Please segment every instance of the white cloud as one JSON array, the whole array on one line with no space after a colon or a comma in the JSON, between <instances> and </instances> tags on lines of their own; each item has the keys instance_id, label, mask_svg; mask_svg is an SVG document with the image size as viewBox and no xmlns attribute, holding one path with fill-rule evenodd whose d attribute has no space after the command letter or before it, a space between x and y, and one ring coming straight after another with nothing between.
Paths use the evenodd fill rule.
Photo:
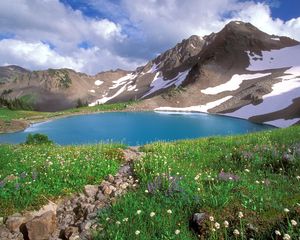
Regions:
<instances>
[{"instance_id":1,"label":"white cloud","mask_svg":"<svg viewBox=\"0 0 300 240\"><path fill-rule=\"evenodd\" d=\"M0 41L0 64L9 63L27 67L33 69L38 69L52 67L68 67L89 73L95 73L105 70L119 68L134 69L137 65L145 62L160 52L164 51L183 39L193 34L204 35L219 31L229 21L235 19L252 23L262 30L271 34L286 35L300 40L300 17L285 22L279 19L272 19L269 5L251 1L225 0L191 0L187 1L175 0L120 0L114 3L103 0L77 0L97 8L102 14L105 10L105 16L112 16L108 19L91 18L86 16L81 12L65 5L58 0L11 0L9 1L0 1L0 33L11 33L16 37L12 39ZM81 42L86 42L92 47L84 49L78 47ZM51 44L55 47L49 47L46 43Z\"/></svg>"}]
</instances>

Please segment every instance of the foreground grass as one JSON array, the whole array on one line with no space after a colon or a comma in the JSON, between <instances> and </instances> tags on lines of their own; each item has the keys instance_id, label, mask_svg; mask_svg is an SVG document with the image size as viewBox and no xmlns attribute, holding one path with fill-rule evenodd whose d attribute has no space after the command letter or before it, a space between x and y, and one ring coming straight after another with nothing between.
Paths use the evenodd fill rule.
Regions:
<instances>
[{"instance_id":1,"label":"foreground grass","mask_svg":"<svg viewBox=\"0 0 300 240\"><path fill-rule=\"evenodd\" d=\"M134 169L140 185L140 189L126 195L111 208L99 213L99 219L103 229L97 233L97 239L197 239L197 235L201 235L200 239L285 239L297 239L300 235L299 227L300 179L300 126L240 136L218 137L170 143L156 143L143 147L146 154L142 161L135 164ZM206 220L197 234L189 229L189 220L194 212L204 212L212 218ZM280 231L281 237L275 234L275 230Z\"/></svg>"},{"instance_id":2,"label":"foreground grass","mask_svg":"<svg viewBox=\"0 0 300 240\"><path fill-rule=\"evenodd\" d=\"M0 216L5 216L26 209L36 208L47 202L47 199L54 199L75 192L81 191L84 185L91 184L100 183L102 179L109 174L114 174L120 166L123 156L120 150L121 145L113 144L100 145L74 146L63 147L52 145L0 145Z\"/></svg>"}]
</instances>

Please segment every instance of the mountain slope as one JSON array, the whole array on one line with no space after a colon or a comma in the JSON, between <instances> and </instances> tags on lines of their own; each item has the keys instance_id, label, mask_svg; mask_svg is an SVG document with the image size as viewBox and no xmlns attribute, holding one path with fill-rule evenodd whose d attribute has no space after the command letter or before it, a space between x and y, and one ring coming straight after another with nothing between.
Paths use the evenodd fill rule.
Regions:
<instances>
[{"instance_id":1,"label":"mountain slope","mask_svg":"<svg viewBox=\"0 0 300 240\"><path fill-rule=\"evenodd\" d=\"M26 97L30 99L34 99L36 108L42 110L56 110L75 106L78 99L88 102L90 106L98 104L135 100L142 100L136 108L143 110L148 109L186 111L198 111L222 114L249 119L256 122L264 122L278 126L287 126L297 123L300 119L300 46L298 42L290 38L266 34L249 23L235 21L228 23L220 32L202 37L193 35L132 72L120 70L106 72L91 76L66 69L39 71L29 71L16 66L0 67L0 92L9 89L13 90L5 97Z\"/></svg>"}]
</instances>

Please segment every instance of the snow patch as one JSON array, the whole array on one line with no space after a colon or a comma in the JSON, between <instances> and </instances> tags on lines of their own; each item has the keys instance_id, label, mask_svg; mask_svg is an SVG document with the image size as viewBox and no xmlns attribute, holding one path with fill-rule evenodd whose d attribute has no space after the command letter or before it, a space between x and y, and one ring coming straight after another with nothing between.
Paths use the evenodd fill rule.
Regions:
<instances>
[{"instance_id":1,"label":"snow patch","mask_svg":"<svg viewBox=\"0 0 300 240\"><path fill-rule=\"evenodd\" d=\"M227 96L225 97L212 102L210 102L204 105L200 105L187 107L182 108L166 107L160 107L153 110L157 111L170 111L195 112L203 112L207 113L208 111L209 110L214 108L218 106L232 98L232 96Z\"/></svg>"},{"instance_id":2,"label":"snow patch","mask_svg":"<svg viewBox=\"0 0 300 240\"><path fill-rule=\"evenodd\" d=\"M100 80L97 80L93 83L97 86L99 86L104 83L104 82Z\"/></svg>"},{"instance_id":3,"label":"snow patch","mask_svg":"<svg viewBox=\"0 0 300 240\"><path fill-rule=\"evenodd\" d=\"M186 78L190 70L190 69L187 70L183 72L180 72L177 76L172 79L168 80L164 80L161 72L157 72L155 75L153 80L150 85L151 89L141 98L143 98L161 89L163 89L169 87L174 84L177 87L181 85Z\"/></svg>"},{"instance_id":4,"label":"snow patch","mask_svg":"<svg viewBox=\"0 0 300 240\"><path fill-rule=\"evenodd\" d=\"M278 41L280 41L280 38L276 37L272 38L271 39L271 40Z\"/></svg>"},{"instance_id":5,"label":"snow patch","mask_svg":"<svg viewBox=\"0 0 300 240\"><path fill-rule=\"evenodd\" d=\"M124 85L125 84L129 84L128 80L129 81L134 79L135 78L136 78L137 75L135 74L130 73L130 74L125 75L125 76L118 79L119 80L111 81L115 84L111 87L108 88L111 89L115 89L119 87ZM132 83L132 82L133 81L129 82Z\"/></svg>"},{"instance_id":6,"label":"snow patch","mask_svg":"<svg viewBox=\"0 0 300 240\"><path fill-rule=\"evenodd\" d=\"M237 90L242 82L246 80L250 80L259 78L271 75L271 73L267 73L265 74L261 73L258 73L254 74L243 74L241 75L237 74L233 75L231 79L227 82L223 84L214 87L210 87L200 91L205 94L210 94L212 95L220 93L226 91L232 91Z\"/></svg>"},{"instance_id":7,"label":"snow patch","mask_svg":"<svg viewBox=\"0 0 300 240\"><path fill-rule=\"evenodd\" d=\"M272 125L278 127L285 128L290 126L298 122L299 120L300 122L300 118L295 118L293 119L279 119L271 121L265 122L267 124Z\"/></svg>"},{"instance_id":8,"label":"snow patch","mask_svg":"<svg viewBox=\"0 0 300 240\"><path fill-rule=\"evenodd\" d=\"M109 97L105 97L105 95L103 95L104 97L100 99L99 99L94 102L88 105L90 106L94 106L99 104L103 104L112 99L116 97L121 94L121 93L125 91L126 87L126 85L125 85L119 89L114 95Z\"/></svg>"},{"instance_id":9,"label":"snow patch","mask_svg":"<svg viewBox=\"0 0 300 240\"><path fill-rule=\"evenodd\" d=\"M127 91L131 91L135 89L136 87L136 85L130 85L132 86L128 86Z\"/></svg>"},{"instance_id":10,"label":"snow patch","mask_svg":"<svg viewBox=\"0 0 300 240\"><path fill-rule=\"evenodd\" d=\"M192 42L191 44L190 44L193 49L197 48L193 45L193 44Z\"/></svg>"},{"instance_id":11,"label":"snow patch","mask_svg":"<svg viewBox=\"0 0 300 240\"><path fill-rule=\"evenodd\" d=\"M95 90L91 89L93 90L88 90L88 92L95 93Z\"/></svg>"},{"instance_id":12,"label":"snow patch","mask_svg":"<svg viewBox=\"0 0 300 240\"><path fill-rule=\"evenodd\" d=\"M278 50L264 51L262 51L262 57L259 56L260 59L257 61L253 59L258 55L255 55L254 57L250 55L250 51L247 51L248 55L250 59L250 64L247 70L252 71L259 71L269 69L275 69L288 67L299 66L300 64L300 44L295 46L283 48Z\"/></svg>"}]
</instances>

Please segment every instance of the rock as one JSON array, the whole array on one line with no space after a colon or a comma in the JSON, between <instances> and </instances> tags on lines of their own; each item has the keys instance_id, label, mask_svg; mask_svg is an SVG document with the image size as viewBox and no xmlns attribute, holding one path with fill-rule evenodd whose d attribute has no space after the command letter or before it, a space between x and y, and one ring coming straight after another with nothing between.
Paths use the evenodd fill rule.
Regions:
<instances>
[{"instance_id":1,"label":"rock","mask_svg":"<svg viewBox=\"0 0 300 240\"><path fill-rule=\"evenodd\" d=\"M110 174L109 173L107 180L111 183L115 182L114 181L114 177Z\"/></svg>"},{"instance_id":2,"label":"rock","mask_svg":"<svg viewBox=\"0 0 300 240\"><path fill-rule=\"evenodd\" d=\"M123 180L120 178L118 178L114 180L115 185L118 186L122 184Z\"/></svg>"},{"instance_id":3,"label":"rock","mask_svg":"<svg viewBox=\"0 0 300 240\"><path fill-rule=\"evenodd\" d=\"M100 191L99 191L96 196L96 200L102 201L106 201L107 197Z\"/></svg>"},{"instance_id":4,"label":"rock","mask_svg":"<svg viewBox=\"0 0 300 240\"><path fill-rule=\"evenodd\" d=\"M103 187L103 191L104 195L110 195L112 192L112 188L111 190L110 186L107 186L107 185Z\"/></svg>"},{"instance_id":5,"label":"rock","mask_svg":"<svg viewBox=\"0 0 300 240\"><path fill-rule=\"evenodd\" d=\"M5 223L7 228L12 232L16 232L15 233L20 231L20 226L26 222L26 218L19 214L15 214L7 218L6 223Z\"/></svg>"},{"instance_id":6,"label":"rock","mask_svg":"<svg viewBox=\"0 0 300 240\"><path fill-rule=\"evenodd\" d=\"M55 212L49 211L42 215L33 219L26 223L26 227L28 234L29 239L32 240L45 240L49 239L50 235L55 231L56 227L56 217L54 213Z\"/></svg>"},{"instance_id":7,"label":"rock","mask_svg":"<svg viewBox=\"0 0 300 240\"><path fill-rule=\"evenodd\" d=\"M67 227L63 232L63 237L67 239L71 239L71 237L75 238L73 237L77 236L79 237L79 231L77 227Z\"/></svg>"},{"instance_id":8,"label":"rock","mask_svg":"<svg viewBox=\"0 0 300 240\"><path fill-rule=\"evenodd\" d=\"M205 225L204 223L205 221L208 217L206 213L195 213L191 218L189 223L189 227L198 234L201 235L204 231L205 233Z\"/></svg>"},{"instance_id":9,"label":"rock","mask_svg":"<svg viewBox=\"0 0 300 240\"><path fill-rule=\"evenodd\" d=\"M88 185L84 186L84 194L89 198L94 198L98 191L98 186L96 185Z\"/></svg>"},{"instance_id":10,"label":"rock","mask_svg":"<svg viewBox=\"0 0 300 240\"><path fill-rule=\"evenodd\" d=\"M125 165L120 168L119 173L122 175L128 175L132 173L131 168L129 165Z\"/></svg>"},{"instance_id":11,"label":"rock","mask_svg":"<svg viewBox=\"0 0 300 240\"><path fill-rule=\"evenodd\" d=\"M121 189L125 189L130 185L126 182L125 182L121 184L120 187Z\"/></svg>"},{"instance_id":12,"label":"rock","mask_svg":"<svg viewBox=\"0 0 300 240\"><path fill-rule=\"evenodd\" d=\"M2 225L1 227L0 225L0 238L1 240L4 239L8 239L11 233L10 233L9 229Z\"/></svg>"}]
</instances>

